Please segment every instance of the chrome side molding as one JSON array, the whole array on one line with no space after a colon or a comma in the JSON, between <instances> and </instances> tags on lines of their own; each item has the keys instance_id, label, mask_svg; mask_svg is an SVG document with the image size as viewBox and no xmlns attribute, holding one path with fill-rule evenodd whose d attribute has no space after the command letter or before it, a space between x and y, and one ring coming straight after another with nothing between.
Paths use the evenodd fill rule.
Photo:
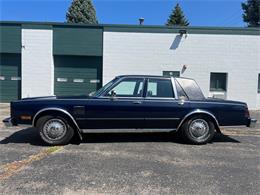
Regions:
<instances>
[{"instance_id":1,"label":"chrome side molding","mask_svg":"<svg viewBox=\"0 0 260 195\"><path fill-rule=\"evenodd\" d=\"M154 129L148 128L150 129L145 128L141 129L131 128L133 129L82 129L82 132L85 133L161 133L159 132L163 133L172 132L176 131L176 129L166 129L164 128L160 129L156 128L158 129Z\"/></svg>"}]
</instances>

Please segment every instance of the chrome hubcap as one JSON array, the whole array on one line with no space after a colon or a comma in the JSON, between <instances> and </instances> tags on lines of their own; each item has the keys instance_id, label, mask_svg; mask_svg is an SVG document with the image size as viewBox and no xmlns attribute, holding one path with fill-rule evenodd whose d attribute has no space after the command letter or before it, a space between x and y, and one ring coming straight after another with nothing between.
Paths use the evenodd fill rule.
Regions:
<instances>
[{"instance_id":1,"label":"chrome hubcap","mask_svg":"<svg viewBox=\"0 0 260 195\"><path fill-rule=\"evenodd\" d=\"M65 123L62 120L58 119L50 119L44 124L43 128L43 132L45 136L49 139L53 140L57 140L63 137L66 133L67 128Z\"/></svg>"},{"instance_id":2,"label":"chrome hubcap","mask_svg":"<svg viewBox=\"0 0 260 195\"><path fill-rule=\"evenodd\" d=\"M191 136L196 139L201 139L207 136L209 132L209 128L208 124L205 120L201 119L196 119L192 121L189 127L189 131Z\"/></svg>"}]
</instances>

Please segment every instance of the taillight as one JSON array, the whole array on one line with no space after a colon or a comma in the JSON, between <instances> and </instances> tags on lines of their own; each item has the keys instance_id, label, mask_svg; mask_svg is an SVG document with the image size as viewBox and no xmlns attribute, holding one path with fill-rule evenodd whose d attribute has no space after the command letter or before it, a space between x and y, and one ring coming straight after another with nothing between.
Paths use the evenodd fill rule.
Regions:
<instances>
[{"instance_id":1,"label":"taillight","mask_svg":"<svg viewBox=\"0 0 260 195\"><path fill-rule=\"evenodd\" d=\"M245 118L250 118L250 114L248 108L249 107L246 107L245 114Z\"/></svg>"}]
</instances>

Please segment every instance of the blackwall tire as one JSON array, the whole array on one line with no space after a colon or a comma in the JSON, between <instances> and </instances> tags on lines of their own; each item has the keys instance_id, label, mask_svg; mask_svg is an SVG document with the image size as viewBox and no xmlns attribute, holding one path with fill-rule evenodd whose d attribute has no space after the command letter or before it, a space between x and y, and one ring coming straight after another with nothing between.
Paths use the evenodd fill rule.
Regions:
<instances>
[{"instance_id":1,"label":"blackwall tire","mask_svg":"<svg viewBox=\"0 0 260 195\"><path fill-rule=\"evenodd\" d=\"M215 128L213 122L209 119L207 117L201 116L195 116L185 121L181 129L183 137L186 141L192 144L200 145L201 144L206 144L211 141L214 136L215 132Z\"/></svg>"},{"instance_id":2,"label":"blackwall tire","mask_svg":"<svg viewBox=\"0 0 260 195\"><path fill-rule=\"evenodd\" d=\"M49 116L44 116L38 119L36 126L37 129L42 140L49 145L64 145L68 144L71 140L74 134L74 130L66 120L62 117L58 116L54 116L48 115Z\"/></svg>"}]
</instances>

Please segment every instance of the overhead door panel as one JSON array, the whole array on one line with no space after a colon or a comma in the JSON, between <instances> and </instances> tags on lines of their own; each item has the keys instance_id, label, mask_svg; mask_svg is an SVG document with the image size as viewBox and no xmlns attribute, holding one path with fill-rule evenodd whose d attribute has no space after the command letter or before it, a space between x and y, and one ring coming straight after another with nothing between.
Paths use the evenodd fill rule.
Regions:
<instances>
[{"instance_id":1,"label":"overhead door panel","mask_svg":"<svg viewBox=\"0 0 260 195\"><path fill-rule=\"evenodd\" d=\"M93 27L87 27L85 26L84 28L73 26L75 27L63 26L54 26L53 31L53 39L54 43L53 48L54 55L68 55L89 56L102 56L103 51L102 49L103 41L102 43L103 37L103 32L101 28Z\"/></svg>"},{"instance_id":2,"label":"overhead door panel","mask_svg":"<svg viewBox=\"0 0 260 195\"><path fill-rule=\"evenodd\" d=\"M0 53L21 53L21 26L17 24L0 24L0 42L1 40L0 49Z\"/></svg>"},{"instance_id":3,"label":"overhead door panel","mask_svg":"<svg viewBox=\"0 0 260 195\"><path fill-rule=\"evenodd\" d=\"M20 99L21 89L21 55L19 54L13 54L1 53L0 56L0 102L11 102L9 101Z\"/></svg>"},{"instance_id":4,"label":"overhead door panel","mask_svg":"<svg viewBox=\"0 0 260 195\"><path fill-rule=\"evenodd\" d=\"M54 93L59 96L64 95L86 95L93 91L95 91L100 88L102 83L101 78L102 72L102 57L97 57L75 56L54 56L55 76L55 80Z\"/></svg>"}]
</instances>

